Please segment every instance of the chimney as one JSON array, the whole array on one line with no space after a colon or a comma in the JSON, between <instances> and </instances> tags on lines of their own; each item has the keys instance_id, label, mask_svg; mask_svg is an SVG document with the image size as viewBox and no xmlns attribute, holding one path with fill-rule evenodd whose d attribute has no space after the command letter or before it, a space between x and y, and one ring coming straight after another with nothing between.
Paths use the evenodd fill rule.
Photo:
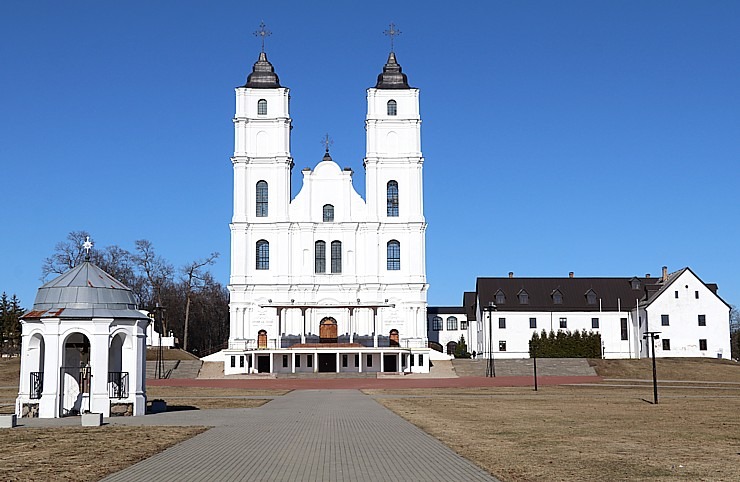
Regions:
<instances>
[{"instance_id":1,"label":"chimney","mask_svg":"<svg viewBox=\"0 0 740 482\"><path fill-rule=\"evenodd\" d=\"M651 277L650 273L646 273L645 276L646 279L649 279Z\"/></svg>"},{"instance_id":2,"label":"chimney","mask_svg":"<svg viewBox=\"0 0 740 482\"><path fill-rule=\"evenodd\" d=\"M663 266L662 269L662 282L666 282L668 277L668 270L667 266Z\"/></svg>"},{"instance_id":3,"label":"chimney","mask_svg":"<svg viewBox=\"0 0 740 482\"><path fill-rule=\"evenodd\" d=\"M570 272L569 273L569 278L574 278L574 272L572 271Z\"/></svg>"},{"instance_id":4,"label":"chimney","mask_svg":"<svg viewBox=\"0 0 740 482\"><path fill-rule=\"evenodd\" d=\"M514 276L514 272L510 271L508 274L509 279L510 278L513 278Z\"/></svg>"}]
</instances>

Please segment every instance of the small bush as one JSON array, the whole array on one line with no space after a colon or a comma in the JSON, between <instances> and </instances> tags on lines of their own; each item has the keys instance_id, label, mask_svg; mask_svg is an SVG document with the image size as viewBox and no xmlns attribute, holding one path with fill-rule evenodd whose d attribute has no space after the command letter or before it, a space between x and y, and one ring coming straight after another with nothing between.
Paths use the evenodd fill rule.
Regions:
<instances>
[{"instance_id":1,"label":"small bush","mask_svg":"<svg viewBox=\"0 0 740 482\"><path fill-rule=\"evenodd\" d=\"M584 330L580 332L558 331L557 334L551 330L548 334L544 329L540 334L534 332L529 344L529 351L530 357L533 357L536 351L536 356L542 358L601 358L601 339L600 334Z\"/></svg>"}]
</instances>

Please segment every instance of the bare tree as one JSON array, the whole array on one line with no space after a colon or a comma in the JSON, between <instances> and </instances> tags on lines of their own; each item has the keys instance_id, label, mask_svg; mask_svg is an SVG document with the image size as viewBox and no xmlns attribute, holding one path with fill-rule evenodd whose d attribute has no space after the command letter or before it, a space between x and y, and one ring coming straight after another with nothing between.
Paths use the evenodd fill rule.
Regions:
<instances>
[{"instance_id":1,"label":"bare tree","mask_svg":"<svg viewBox=\"0 0 740 482\"><path fill-rule=\"evenodd\" d=\"M151 299L147 301L151 304L157 303L162 307L162 291L165 286L173 282L174 268L160 256L156 254L153 245L150 241L144 239L135 241L135 245L137 253L133 258L140 270L144 272L148 285L151 290ZM163 331L167 332L165 323Z\"/></svg>"},{"instance_id":2,"label":"bare tree","mask_svg":"<svg viewBox=\"0 0 740 482\"><path fill-rule=\"evenodd\" d=\"M186 305L184 321L183 345L183 349L187 351L188 341L188 333L190 308L194 291L200 288L204 282L206 273L201 270L206 266L212 265L218 257L220 253L213 252L206 258L194 261L183 267L183 280L186 298Z\"/></svg>"}]
</instances>

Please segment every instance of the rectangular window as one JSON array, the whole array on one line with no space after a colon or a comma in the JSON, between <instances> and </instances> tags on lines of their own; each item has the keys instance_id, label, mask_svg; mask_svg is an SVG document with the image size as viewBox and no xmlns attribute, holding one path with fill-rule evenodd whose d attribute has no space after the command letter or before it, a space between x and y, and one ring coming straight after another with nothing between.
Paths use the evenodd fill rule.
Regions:
<instances>
[{"instance_id":1,"label":"rectangular window","mask_svg":"<svg viewBox=\"0 0 740 482\"><path fill-rule=\"evenodd\" d=\"M530 329L536 329L537 327L537 322L536 318L529 318L529 325Z\"/></svg>"},{"instance_id":2,"label":"rectangular window","mask_svg":"<svg viewBox=\"0 0 740 482\"><path fill-rule=\"evenodd\" d=\"M432 321L432 322L433 331L441 331L442 329L442 325L443 321L441 317L435 316Z\"/></svg>"},{"instance_id":3,"label":"rectangular window","mask_svg":"<svg viewBox=\"0 0 740 482\"><path fill-rule=\"evenodd\" d=\"M342 354L342 367L346 368L347 366L348 368L348 355L344 354L343 356Z\"/></svg>"},{"instance_id":4,"label":"rectangular window","mask_svg":"<svg viewBox=\"0 0 740 482\"><path fill-rule=\"evenodd\" d=\"M313 364L313 359L312 355L307 355L307 361L306 366L310 368Z\"/></svg>"},{"instance_id":5,"label":"rectangular window","mask_svg":"<svg viewBox=\"0 0 740 482\"><path fill-rule=\"evenodd\" d=\"M244 358L245 358L244 356L240 356L239 359L240 368L243 368L245 364Z\"/></svg>"},{"instance_id":6,"label":"rectangular window","mask_svg":"<svg viewBox=\"0 0 740 482\"><path fill-rule=\"evenodd\" d=\"M355 354L354 359L354 365L355 367L359 367L359 354Z\"/></svg>"},{"instance_id":7,"label":"rectangular window","mask_svg":"<svg viewBox=\"0 0 740 482\"><path fill-rule=\"evenodd\" d=\"M368 354L366 358L367 361L366 366L368 367L372 367L373 363L373 358L371 354Z\"/></svg>"},{"instance_id":8,"label":"rectangular window","mask_svg":"<svg viewBox=\"0 0 740 482\"><path fill-rule=\"evenodd\" d=\"M678 291L674 291L674 296L677 300L679 297L679 293Z\"/></svg>"},{"instance_id":9,"label":"rectangular window","mask_svg":"<svg viewBox=\"0 0 740 482\"><path fill-rule=\"evenodd\" d=\"M559 325L560 329L567 329L567 318L563 317L562 317L560 318L559 319Z\"/></svg>"},{"instance_id":10,"label":"rectangular window","mask_svg":"<svg viewBox=\"0 0 740 482\"><path fill-rule=\"evenodd\" d=\"M698 299L699 299L699 291L695 291L695 298Z\"/></svg>"},{"instance_id":11,"label":"rectangular window","mask_svg":"<svg viewBox=\"0 0 740 482\"><path fill-rule=\"evenodd\" d=\"M288 366L289 359L287 354L282 356L282 364L283 368L287 368Z\"/></svg>"},{"instance_id":12,"label":"rectangular window","mask_svg":"<svg viewBox=\"0 0 740 482\"><path fill-rule=\"evenodd\" d=\"M698 326L706 326L706 315L702 314L698 315Z\"/></svg>"},{"instance_id":13,"label":"rectangular window","mask_svg":"<svg viewBox=\"0 0 740 482\"><path fill-rule=\"evenodd\" d=\"M506 319L504 318L499 318L499 329L505 329L506 327Z\"/></svg>"},{"instance_id":14,"label":"rectangular window","mask_svg":"<svg viewBox=\"0 0 740 482\"><path fill-rule=\"evenodd\" d=\"M661 317L661 326L669 326L669 315L667 314L662 314Z\"/></svg>"},{"instance_id":15,"label":"rectangular window","mask_svg":"<svg viewBox=\"0 0 740 482\"><path fill-rule=\"evenodd\" d=\"M460 325L461 330L467 330L468 328L468 321L462 321L461 320Z\"/></svg>"},{"instance_id":16,"label":"rectangular window","mask_svg":"<svg viewBox=\"0 0 740 482\"><path fill-rule=\"evenodd\" d=\"M340 241L333 241L331 244L331 273L342 273L342 245Z\"/></svg>"},{"instance_id":17,"label":"rectangular window","mask_svg":"<svg viewBox=\"0 0 740 482\"><path fill-rule=\"evenodd\" d=\"M598 329L599 327L599 318L592 318L591 321L592 325L592 329Z\"/></svg>"},{"instance_id":18,"label":"rectangular window","mask_svg":"<svg viewBox=\"0 0 740 482\"><path fill-rule=\"evenodd\" d=\"M326 273L326 243L323 241L317 241L315 244L315 273Z\"/></svg>"},{"instance_id":19,"label":"rectangular window","mask_svg":"<svg viewBox=\"0 0 740 482\"><path fill-rule=\"evenodd\" d=\"M628 340L628 322L627 318L622 318L620 319L621 327L621 340Z\"/></svg>"},{"instance_id":20,"label":"rectangular window","mask_svg":"<svg viewBox=\"0 0 740 482\"><path fill-rule=\"evenodd\" d=\"M662 339L662 349L665 351L669 351L670 349L670 339Z\"/></svg>"},{"instance_id":21,"label":"rectangular window","mask_svg":"<svg viewBox=\"0 0 740 482\"><path fill-rule=\"evenodd\" d=\"M414 362L415 358L412 353L412 355L410 355L410 366L412 367L414 366Z\"/></svg>"},{"instance_id":22,"label":"rectangular window","mask_svg":"<svg viewBox=\"0 0 740 482\"><path fill-rule=\"evenodd\" d=\"M295 355L295 366L299 368L300 366L301 368L301 355Z\"/></svg>"},{"instance_id":23,"label":"rectangular window","mask_svg":"<svg viewBox=\"0 0 740 482\"><path fill-rule=\"evenodd\" d=\"M423 366L424 364L424 358L422 354L419 354L418 356L419 366Z\"/></svg>"},{"instance_id":24,"label":"rectangular window","mask_svg":"<svg viewBox=\"0 0 740 482\"><path fill-rule=\"evenodd\" d=\"M232 368L236 367L236 356L231 356L230 359L230 365Z\"/></svg>"},{"instance_id":25,"label":"rectangular window","mask_svg":"<svg viewBox=\"0 0 740 482\"><path fill-rule=\"evenodd\" d=\"M506 351L506 341L504 340L500 340L499 343L499 351L504 352Z\"/></svg>"},{"instance_id":26,"label":"rectangular window","mask_svg":"<svg viewBox=\"0 0 740 482\"><path fill-rule=\"evenodd\" d=\"M705 339L700 339L699 342L699 349L702 351L706 351L707 349L707 340Z\"/></svg>"}]
</instances>

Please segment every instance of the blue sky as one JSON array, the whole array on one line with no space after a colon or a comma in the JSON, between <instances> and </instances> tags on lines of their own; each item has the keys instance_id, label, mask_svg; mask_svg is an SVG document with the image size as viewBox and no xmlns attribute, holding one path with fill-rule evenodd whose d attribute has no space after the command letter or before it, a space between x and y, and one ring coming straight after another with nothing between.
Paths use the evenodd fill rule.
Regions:
<instances>
[{"instance_id":1,"label":"blue sky","mask_svg":"<svg viewBox=\"0 0 740 482\"><path fill-rule=\"evenodd\" d=\"M294 191L300 187L300 169L314 166L324 155L320 139L327 131L334 140L332 156L340 165L354 168L356 189L363 195L365 89L373 85L390 48L382 32L392 20L403 31L394 49L412 85L421 89L429 298L431 305L457 305L479 276L568 276L633 276L690 266L705 282L716 282L725 301L740 305L738 242L740 238L740 2L728 1L542 1L472 2L206 2L198 1L116 2L0 2L0 199L4 215L0 237L0 291L17 294L28 308L40 283L42 261L71 230L89 230L99 246L114 244L132 250L135 239L151 239L159 253L178 266L218 250L222 255L212 272L226 285L228 281L232 177L234 87L243 84L261 48L253 33L263 18L272 32L265 48L283 84L292 90Z\"/></svg>"}]
</instances>

